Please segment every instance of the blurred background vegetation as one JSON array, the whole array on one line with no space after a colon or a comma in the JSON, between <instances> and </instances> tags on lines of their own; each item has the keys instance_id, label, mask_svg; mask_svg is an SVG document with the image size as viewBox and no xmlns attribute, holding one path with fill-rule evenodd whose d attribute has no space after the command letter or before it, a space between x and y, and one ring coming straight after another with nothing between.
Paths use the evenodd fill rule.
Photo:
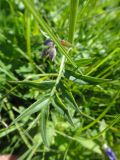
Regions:
<instances>
[{"instance_id":1,"label":"blurred background vegetation","mask_svg":"<svg viewBox=\"0 0 120 160\"><path fill-rule=\"evenodd\" d=\"M119 95L120 84L120 4L119 0L67 0L33 0L29 1L21 0L0 0L0 123L0 154L16 154L20 159L49 160L99 160L108 159L104 151L103 145L106 144L112 148L119 160L120 158L120 93ZM53 62L48 57L42 58L41 56L44 49L44 41L50 38L56 43L57 56ZM72 42L71 48L62 46L59 41L63 39Z\"/></svg>"}]
</instances>

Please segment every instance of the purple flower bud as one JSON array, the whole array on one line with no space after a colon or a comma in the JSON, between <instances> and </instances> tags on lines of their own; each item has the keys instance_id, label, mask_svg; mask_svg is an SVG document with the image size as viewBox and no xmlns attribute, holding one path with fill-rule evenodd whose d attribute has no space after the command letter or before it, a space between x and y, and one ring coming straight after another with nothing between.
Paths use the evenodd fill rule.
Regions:
<instances>
[{"instance_id":1,"label":"purple flower bud","mask_svg":"<svg viewBox=\"0 0 120 160\"><path fill-rule=\"evenodd\" d=\"M44 45L49 46L54 46L54 44L52 40L50 39L46 40L44 43Z\"/></svg>"},{"instance_id":2,"label":"purple flower bud","mask_svg":"<svg viewBox=\"0 0 120 160\"><path fill-rule=\"evenodd\" d=\"M45 41L44 44L45 45L48 47L44 49L42 53L42 58L45 57L49 57L53 62L56 56L56 49L54 44L52 40L50 39L49 39Z\"/></svg>"},{"instance_id":3,"label":"purple flower bud","mask_svg":"<svg viewBox=\"0 0 120 160\"><path fill-rule=\"evenodd\" d=\"M49 50L49 57L53 62L56 56L56 48L54 47L50 47Z\"/></svg>"},{"instance_id":4,"label":"purple flower bud","mask_svg":"<svg viewBox=\"0 0 120 160\"><path fill-rule=\"evenodd\" d=\"M103 148L104 148L106 154L110 160L117 160L116 156L115 155L115 154L111 148L106 145L108 144L104 144Z\"/></svg>"},{"instance_id":5,"label":"purple flower bud","mask_svg":"<svg viewBox=\"0 0 120 160\"><path fill-rule=\"evenodd\" d=\"M52 47L49 47L43 50L42 54L42 58L47 57L49 57L53 62L56 56L56 49L53 45Z\"/></svg>"}]
</instances>

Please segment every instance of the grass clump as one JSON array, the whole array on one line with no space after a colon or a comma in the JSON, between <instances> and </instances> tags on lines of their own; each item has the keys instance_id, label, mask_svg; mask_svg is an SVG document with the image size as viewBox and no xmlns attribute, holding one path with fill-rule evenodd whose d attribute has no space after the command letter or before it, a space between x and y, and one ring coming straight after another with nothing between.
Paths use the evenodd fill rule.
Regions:
<instances>
[{"instance_id":1,"label":"grass clump","mask_svg":"<svg viewBox=\"0 0 120 160\"><path fill-rule=\"evenodd\" d=\"M75 159L98 160L107 159L107 155L104 150L104 144L110 146L115 153L117 158L120 159L119 147L120 137L119 132L120 114L120 91L120 64L120 46L119 48L120 36L120 18L119 1L109 0L105 1L87 0L71 0L67 1L59 0L47 1L39 0L33 1L19 0L14 1L0 0L1 13L0 18L0 89L1 115L0 131L1 145L0 154L15 154L21 159L29 159L70 160ZM52 46L46 47L43 42L50 38L57 52L54 62L48 56L41 57L44 49L49 56Z\"/></svg>"}]
</instances>

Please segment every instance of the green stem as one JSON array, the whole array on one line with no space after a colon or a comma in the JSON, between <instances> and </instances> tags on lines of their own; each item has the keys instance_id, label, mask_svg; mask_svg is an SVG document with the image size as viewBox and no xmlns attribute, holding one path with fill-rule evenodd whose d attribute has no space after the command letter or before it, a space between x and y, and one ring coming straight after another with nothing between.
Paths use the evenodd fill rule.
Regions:
<instances>
[{"instance_id":1,"label":"green stem","mask_svg":"<svg viewBox=\"0 0 120 160\"><path fill-rule=\"evenodd\" d=\"M26 11L26 27L27 25L26 32L26 36L27 50L27 54L29 58L29 60L31 64L32 68L34 66L33 63L32 55L31 48L31 42L30 38L31 32L31 22L30 13L29 15L28 11Z\"/></svg>"},{"instance_id":2,"label":"green stem","mask_svg":"<svg viewBox=\"0 0 120 160\"><path fill-rule=\"evenodd\" d=\"M53 96L56 90L56 88L62 76L63 71L65 63L65 56L63 54L62 58L59 72L58 76L56 80L55 86L53 88L51 92L51 98Z\"/></svg>"}]
</instances>

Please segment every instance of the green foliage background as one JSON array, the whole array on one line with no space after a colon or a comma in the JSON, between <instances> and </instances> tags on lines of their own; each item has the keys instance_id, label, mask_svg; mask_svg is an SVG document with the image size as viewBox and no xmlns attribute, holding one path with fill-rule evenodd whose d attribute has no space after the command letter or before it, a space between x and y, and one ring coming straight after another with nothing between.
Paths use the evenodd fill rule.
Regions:
<instances>
[{"instance_id":1,"label":"green foliage background","mask_svg":"<svg viewBox=\"0 0 120 160\"><path fill-rule=\"evenodd\" d=\"M119 95L120 86L120 4L119 0L48 0L0 0L0 123L0 154L6 154L10 153L19 156L20 160L24 159L60 160L100 160L107 159L103 149L103 144L108 144L114 151L118 159L120 159L120 93ZM57 55L54 62L47 58L42 59L41 55L44 48L44 41L50 37L56 45ZM72 43L69 47L62 46L60 42L63 39Z\"/></svg>"}]
</instances>

